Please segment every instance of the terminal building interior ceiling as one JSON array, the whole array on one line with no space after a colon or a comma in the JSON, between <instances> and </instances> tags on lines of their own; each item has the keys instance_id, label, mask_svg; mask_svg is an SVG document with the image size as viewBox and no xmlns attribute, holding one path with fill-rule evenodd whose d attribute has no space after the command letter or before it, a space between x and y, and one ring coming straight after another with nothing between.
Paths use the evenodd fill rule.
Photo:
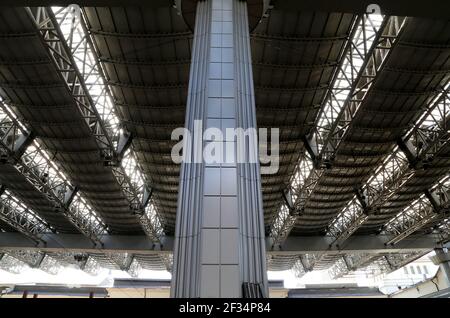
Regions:
<instances>
[{"instance_id":1,"label":"terminal building interior ceiling","mask_svg":"<svg viewBox=\"0 0 450 318\"><path fill-rule=\"evenodd\" d=\"M282 0L268 1L247 0L250 46L257 128L279 128L279 168L277 173L260 175L263 212L267 271L293 270L299 278L311 271L326 270L336 279L364 268L389 273L448 243L450 232L450 24L448 19L406 16L305 10L284 5ZM67 265L94 274L101 268L122 270L137 278L143 269L172 271L181 166L173 162L170 151L178 141L171 139L172 130L185 125L194 37L196 1L161 1L141 7L81 7L81 13L73 7L1 7L0 16L0 269L16 274L29 267L55 274Z\"/></svg>"}]
</instances>

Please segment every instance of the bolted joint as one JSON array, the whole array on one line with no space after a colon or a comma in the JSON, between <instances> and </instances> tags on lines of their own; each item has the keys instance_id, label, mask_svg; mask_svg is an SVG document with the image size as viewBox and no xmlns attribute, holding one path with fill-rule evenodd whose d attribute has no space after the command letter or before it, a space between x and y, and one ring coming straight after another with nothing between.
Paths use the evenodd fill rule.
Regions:
<instances>
[{"instance_id":1,"label":"bolted joint","mask_svg":"<svg viewBox=\"0 0 450 318\"><path fill-rule=\"evenodd\" d=\"M145 212L145 207L140 203L134 203L130 204L130 210L131 210L133 215L139 216L143 216Z\"/></svg>"},{"instance_id":2,"label":"bolted joint","mask_svg":"<svg viewBox=\"0 0 450 318\"><path fill-rule=\"evenodd\" d=\"M120 131L118 138L117 145L116 153L117 155L117 159L120 163L125 153L129 148L131 145L133 139L133 135L129 131L124 128L123 127Z\"/></svg>"},{"instance_id":3,"label":"bolted joint","mask_svg":"<svg viewBox=\"0 0 450 318\"><path fill-rule=\"evenodd\" d=\"M103 165L106 167L117 167L120 165L120 161L116 154L112 151L109 149L105 149L100 151L100 156L103 162Z\"/></svg>"}]
</instances>

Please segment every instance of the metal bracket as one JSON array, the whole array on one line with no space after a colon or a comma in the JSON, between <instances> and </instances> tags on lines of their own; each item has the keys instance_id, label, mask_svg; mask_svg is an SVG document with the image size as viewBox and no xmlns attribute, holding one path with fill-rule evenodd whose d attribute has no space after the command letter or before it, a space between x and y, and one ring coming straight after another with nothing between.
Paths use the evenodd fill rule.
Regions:
<instances>
[{"instance_id":1,"label":"metal bracket","mask_svg":"<svg viewBox=\"0 0 450 318\"><path fill-rule=\"evenodd\" d=\"M132 134L126 130L121 130L118 141L117 146L117 150L116 150L118 158L117 158L119 162L123 157L123 156L130 146L133 138L132 139Z\"/></svg>"},{"instance_id":2,"label":"metal bracket","mask_svg":"<svg viewBox=\"0 0 450 318\"><path fill-rule=\"evenodd\" d=\"M421 160L419 160L417 152L415 147L410 140L405 141L403 138L401 138L397 140L397 144L399 147L403 152L407 158L409 163L410 167L417 170L418 169L422 167L423 167Z\"/></svg>"}]
</instances>

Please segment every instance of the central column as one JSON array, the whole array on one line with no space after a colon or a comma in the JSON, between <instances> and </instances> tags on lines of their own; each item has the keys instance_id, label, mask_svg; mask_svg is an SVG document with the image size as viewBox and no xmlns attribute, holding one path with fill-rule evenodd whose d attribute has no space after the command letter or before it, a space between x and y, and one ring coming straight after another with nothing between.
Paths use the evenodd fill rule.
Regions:
<instances>
[{"instance_id":1,"label":"central column","mask_svg":"<svg viewBox=\"0 0 450 318\"><path fill-rule=\"evenodd\" d=\"M248 128L256 128L256 121L247 8L246 2L235 0L206 0L197 3L185 127L191 132L191 138L184 136L183 160L181 168L176 227L171 297L243 297L243 287L249 283L255 295L268 296L266 271L265 244L258 150L254 142L246 142L236 137L227 135L230 129L241 128L248 132ZM205 136L192 135L195 131L206 132Z\"/></svg>"}]
</instances>

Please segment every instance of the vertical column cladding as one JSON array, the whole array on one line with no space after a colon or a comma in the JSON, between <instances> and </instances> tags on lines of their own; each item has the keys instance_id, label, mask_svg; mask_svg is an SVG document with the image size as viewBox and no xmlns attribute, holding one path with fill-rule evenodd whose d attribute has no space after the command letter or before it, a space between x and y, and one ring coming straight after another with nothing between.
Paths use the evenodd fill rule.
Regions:
<instances>
[{"instance_id":1,"label":"vertical column cladding","mask_svg":"<svg viewBox=\"0 0 450 318\"><path fill-rule=\"evenodd\" d=\"M200 163L182 163L180 179L172 286L172 297L242 297L242 282L260 283L265 296L267 289L265 262L265 249L259 163L238 163L236 157L238 145L235 136L227 136L227 129L256 127L256 123L251 62L248 20L245 2L234 0L210 0L197 2L196 20L185 125L192 133L196 120L203 120L203 130L215 129L220 134L203 134L202 153L207 156L211 148L215 154ZM191 144L186 151L192 154L196 151ZM253 151L249 146L247 151Z\"/></svg>"},{"instance_id":2,"label":"vertical column cladding","mask_svg":"<svg viewBox=\"0 0 450 318\"><path fill-rule=\"evenodd\" d=\"M222 132L223 138L219 140L213 140L212 136L205 136L205 150L209 143L214 143L214 149L221 149L217 160L205 163L204 172L204 186L202 230L201 267L201 297L240 297L239 244L239 229L237 199L237 173L235 160L227 161L227 151L235 152L235 139L227 140L226 135L226 128L236 128L235 67L234 63L233 14L233 0L212 0L211 24L209 41L210 47L210 54L208 64L208 96L206 116L206 129L212 128Z\"/></svg>"}]
</instances>

